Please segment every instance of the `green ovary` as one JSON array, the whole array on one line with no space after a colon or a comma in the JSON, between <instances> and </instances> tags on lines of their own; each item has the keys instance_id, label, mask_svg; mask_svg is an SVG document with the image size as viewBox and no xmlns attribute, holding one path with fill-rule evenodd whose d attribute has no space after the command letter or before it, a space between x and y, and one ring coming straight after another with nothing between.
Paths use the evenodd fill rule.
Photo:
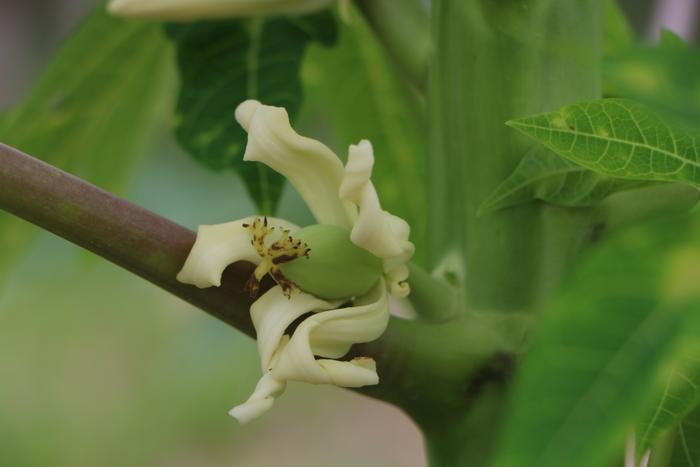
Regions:
<instances>
[{"instance_id":1,"label":"green ovary","mask_svg":"<svg viewBox=\"0 0 700 467\"><path fill-rule=\"evenodd\" d=\"M301 229L293 234L295 239L306 243L310 249L308 258L302 257L281 265L280 269L284 275L303 291L323 299L336 300L366 294L382 275L382 260L351 242L349 231L333 225L314 225Z\"/></svg>"}]
</instances>

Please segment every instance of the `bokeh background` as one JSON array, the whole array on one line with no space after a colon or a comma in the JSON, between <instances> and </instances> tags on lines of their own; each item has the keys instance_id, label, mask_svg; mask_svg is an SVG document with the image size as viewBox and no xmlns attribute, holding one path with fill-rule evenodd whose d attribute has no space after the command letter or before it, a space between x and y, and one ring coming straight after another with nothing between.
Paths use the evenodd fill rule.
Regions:
<instances>
[{"instance_id":1,"label":"bokeh background","mask_svg":"<svg viewBox=\"0 0 700 467\"><path fill-rule=\"evenodd\" d=\"M363 465L369 467L425 467L423 442L415 425L397 409L338 388L292 385L269 414L245 427L225 415L229 408L247 397L260 376L254 342L205 314L116 267L44 232L0 287L0 466L238 466L339 467ZM194 229L197 224L222 222L248 215L254 211L239 182L231 174L215 174L200 167L168 139L163 121L163 137L135 167L118 194ZM59 44L96 0L0 0L0 110L22 100ZM661 26L669 28L695 42L700 4L697 0L631 0L621 2L639 34L654 41ZM300 221L310 218L303 205L291 190L286 190L279 216ZM316 125L310 113L301 115L302 128Z\"/></svg>"}]
</instances>

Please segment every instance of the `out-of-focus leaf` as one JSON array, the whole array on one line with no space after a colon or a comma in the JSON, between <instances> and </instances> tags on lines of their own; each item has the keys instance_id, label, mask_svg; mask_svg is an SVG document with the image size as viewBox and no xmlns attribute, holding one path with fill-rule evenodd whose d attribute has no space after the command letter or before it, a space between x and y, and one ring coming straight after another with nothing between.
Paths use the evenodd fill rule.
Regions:
<instances>
[{"instance_id":1,"label":"out-of-focus leaf","mask_svg":"<svg viewBox=\"0 0 700 467\"><path fill-rule=\"evenodd\" d=\"M585 258L561 292L544 312L529 352L523 362L514 390L496 465L500 467L551 466L583 467L605 465L623 453L625 440L646 408L652 404L656 391L664 385L671 365L683 361L698 350L697 335L700 330L698 281L700 277L700 240L698 227L688 218L673 220L666 219L618 233L602 247Z\"/></svg>"},{"instance_id":2,"label":"out-of-focus leaf","mask_svg":"<svg viewBox=\"0 0 700 467\"><path fill-rule=\"evenodd\" d=\"M512 175L503 182L492 195L480 207L479 213L483 214L536 200L567 207L582 207L595 205L614 192L637 187L643 182L618 179L597 173L560 157L548 149L538 146L527 152Z\"/></svg>"},{"instance_id":3,"label":"out-of-focus leaf","mask_svg":"<svg viewBox=\"0 0 700 467\"><path fill-rule=\"evenodd\" d=\"M603 99L571 105L556 111L510 121L508 125L535 139L561 156L592 170L607 176L635 180L683 182L700 188L700 155L698 151L700 135L679 125L674 125L662 119L645 107L632 101L621 99Z\"/></svg>"},{"instance_id":4,"label":"out-of-focus leaf","mask_svg":"<svg viewBox=\"0 0 700 467\"><path fill-rule=\"evenodd\" d=\"M642 103L667 117L681 119L686 123L697 127L700 122L700 50L692 46L684 44L683 40L670 31L663 31L658 45L633 45L607 52L604 60L603 75L604 92L606 96L628 98Z\"/></svg>"},{"instance_id":5,"label":"out-of-focus leaf","mask_svg":"<svg viewBox=\"0 0 700 467\"><path fill-rule=\"evenodd\" d=\"M624 14L618 5L616 0L605 0L604 4L603 45L605 55L608 56L616 51L627 48L632 44L633 34L630 26Z\"/></svg>"},{"instance_id":6,"label":"out-of-focus leaf","mask_svg":"<svg viewBox=\"0 0 700 467\"><path fill-rule=\"evenodd\" d=\"M427 127L424 123L423 104L392 66L383 49L359 14L354 14L352 24L343 26L338 43L333 50L325 50L319 47L311 47L304 66L303 74L307 108L313 111L315 125L316 133L330 132L335 138L334 146L342 158L346 156L348 146L366 138L371 141L375 151L374 181L385 209L406 219L412 227L412 240L418 245L417 255L422 254L425 224L425 160Z\"/></svg>"},{"instance_id":7,"label":"out-of-focus leaf","mask_svg":"<svg viewBox=\"0 0 700 467\"><path fill-rule=\"evenodd\" d=\"M36 85L25 102L0 121L0 141L112 190L117 189L134 162L143 152L145 144L165 106L166 96L172 76L172 58L170 48L157 25L138 22L128 22L110 17L101 8L89 16L63 46ZM12 260L29 241L32 231L26 223L7 214L0 213L0 271L8 267Z\"/></svg>"},{"instance_id":8,"label":"out-of-focus leaf","mask_svg":"<svg viewBox=\"0 0 700 467\"><path fill-rule=\"evenodd\" d=\"M671 460L669 467L695 467L700 465L700 443L697 441L700 440L700 406L694 410L686 417L682 421L677 428L677 434L673 449Z\"/></svg>"},{"instance_id":9,"label":"out-of-focus leaf","mask_svg":"<svg viewBox=\"0 0 700 467\"><path fill-rule=\"evenodd\" d=\"M643 452L650 448L660 435L682 422L700 403L700 359L697 355L693 356L690 355L678 362L655 402L649 409L642 422L637 425L636 430L638 438L637 446L639 451ZM694 441L692 445L697 445L699 438Z\"/></svg>"},{"instance_id":10,"label":"out-of-focus leaf","mask_svg":"<svg viewBox=\"0 0 700 467\"><path fill-rule=\"evenodd\" d=\"M239 174L252 198L262 213L273 214L285 183L283 177L262 164L245 163L242 159L247 137L245 132L234 119L234 109L246 99L258 99L264 104L285 107L293 119L300 105L302 92L299 71L305 50L313 40L328 45L335 40L335 20L328 11L319 14L297 18L277 17L202 22L186 24L172 24L167 26L168 34L177 47L177 58L181 87L176 113L175 131L178 141L195 158L214 170L232 169Z\"/></svg>"}]
</instances>

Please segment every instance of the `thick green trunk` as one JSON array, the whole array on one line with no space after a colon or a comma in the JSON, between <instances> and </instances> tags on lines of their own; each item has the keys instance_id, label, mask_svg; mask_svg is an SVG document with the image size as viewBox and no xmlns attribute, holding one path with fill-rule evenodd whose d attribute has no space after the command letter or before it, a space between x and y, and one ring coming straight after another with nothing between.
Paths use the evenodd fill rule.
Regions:
<instances>
[{"instance_id":1,"label":"thick green trunk","mask_svg":"<svg viewBox=\"0 0 700 467\"><path fill-rule=\"evenodd\" d=\"M521 310L535 306L553 286L582 233L578 216L534 203L478 217L478 207L514 169L531 143L503 124L509 119L555 108L577 101L600 97L601 14L599 0L438 0L433 2L433 29L434 51L430 78L431 152L429 163L431 217L430 221L431 255L436 265L446 252L454 251L464 259L467 304L473 309Z\"/></svg>"},{"instance_id":2,"label":"thick green trunk","mask_svg":"<svg viewBox=\"0 0 700 467\"><path fill-rule=\"evenodd\" d=\"M429 160L430 218L429 226L430 256L435 267L448 255L462 259L466 306L473 311L531 311L548 297L579 248L588 226L588 212L560 209L536 202L478 217L477 212L480 205L514 169L531 144L503 123L510 119L552 109L578 101L600 97L601 7L598 0L433 0L433 55L430 72L429 95L431 131L431 152ZM488 384L475 396L462 413L443 420L418 420L425 431L431 466L487 466L497 440L498 428L507 392L502 384Z\"/></svg>"}]
</instances>

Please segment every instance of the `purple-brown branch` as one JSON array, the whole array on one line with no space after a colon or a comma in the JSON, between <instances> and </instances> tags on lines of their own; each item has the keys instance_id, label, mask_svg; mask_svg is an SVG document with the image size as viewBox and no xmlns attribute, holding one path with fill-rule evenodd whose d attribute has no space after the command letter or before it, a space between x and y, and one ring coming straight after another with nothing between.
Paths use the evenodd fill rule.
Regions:
<instances>
[{"instance_id":1,"label":"purple-brown branch","mask_svg":"<svg viewBox=\"0 0 700 467\"><path fill-rule=\"evenodd\" d=\"M19 151L0 143L0 208L89 250L101 256L196 306L249 335L254 334L248 311L251 300L243 290L243 285L252 272L252 265L243 262L232 265L225 272L221 287L202 289L180 283L175 278L196 239L194 232Z\"/></svg>"},{"instance_id":2,"label":"purple-brown branch","mask_svg":"<svg viewBox=\"0 0 700 467\"><path fill-rule=\"evenodd\" d=\"M201 289L178 282L175 277L183 264L195 240L194 232L133 204L17 150L0 143L0 208L58 235L107 259L179 297L249 335L255 335L248 312L252 301L244 291L244 285L252 272L253 265L243 262L233 264L225 271L221 287ZM480 367L478 363L488 364L489 353L475 352L472 346L459 344L464 338L463 328L446 323L439 325L392 319L386 333L374 342L355 345L349 357L362 355L375 358L383 384L361 388L361 392L393 403L419 417L434 417L434 405L438 403L452 407L462 404L462 390L471 380L462 373L471 374ZM457 390L451 393L457 399L446 405L445 384L456 386ZM446 374L442 368L452 368Z\"/></svg>"}]
</instances>

